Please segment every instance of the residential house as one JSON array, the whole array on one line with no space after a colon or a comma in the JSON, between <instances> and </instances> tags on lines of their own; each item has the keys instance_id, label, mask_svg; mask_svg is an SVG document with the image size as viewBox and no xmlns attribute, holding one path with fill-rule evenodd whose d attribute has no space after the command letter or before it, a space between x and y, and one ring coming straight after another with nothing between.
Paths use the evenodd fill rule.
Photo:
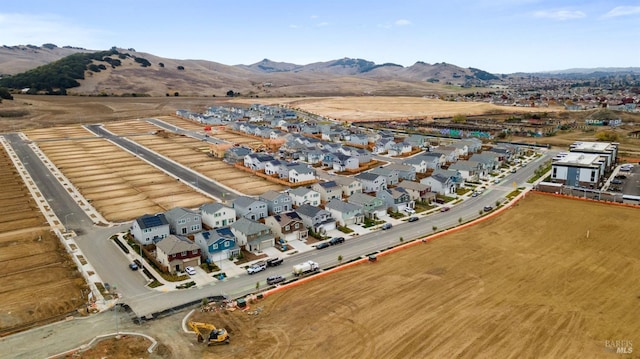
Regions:
<instances>
[{"instance_id":1,"label":"residential house","mask_svg":"<svg viewBox=\"0 0 640 359\"><path fill-rule=\"evenodd\" d=\"M458 143L462 143L466 145L467 147L467 153L469 154L473 153L477 153L481 150L482 146L482 142L479 138L471 137L473 138L469 138L459 141L458 142Z\"/></svg>"},{"instance_id":2,"label":"residential house","mask_svg":"<svg viewBox=\"0 0 640 359\"><path fill-rule=\"evenodd\" d=\"M313 206L319 206L321 202L320 194L316 191L305 187L298 187L293 189L288 192L294 206L300 206L304 204L309 204Z\"/></svg>"},{"instance_id":3,"label":"residential house","mask_svg":"<svg viewBox=\"0 0 640 359\"><path fill-rule=\"evenodd\" d=\"M197 212L192 210L179 207L175 207L164 213L170 228L170 233L178 235L185 235L200 231L202 230L202 226L201 215Z\"/></svg>"},{"instance_id":4,"label":"residential house","mask_svg":"<svg viewBox=\"0 0 640 359\"><path fill-rule=\"evenodd\" d=\"M343 196L348 197L355 193L362 193L362 183L356 179L352 177L342 176L335 176L333 180L339 185L342 189Z\"/></svg>"},{"instance_id":5,"label":"residential house","mask_svg":"<svg viewBox=\"0 0 640 359\"><path fill-rule=\"evenodd\" d=\"M264 170L267 162L273 161L274 160L273 156L259 153L252 153L244 156L244 166L253 170Z\"/></svg>"},{"instance_id":6,"label":"residential house","mask_svg":"<svg viewBox=\"0 0 640 359\"><path fill-rule=\"evenodd\" d=\"M367 218L374 219L379 219L384 218L387 214L387 207L383 199L376 197L363 193L355 193L348 198L348 202L357 205L361 206L363 211L363 215Z\"/></svg>"},{"instance_id":7,"label":"residential house","mask_svg":"<svg viewBox=\"0 0 640 359\"><path fill-rule=\"evenodd\" d=\"M380 154L387 153L391 147L395 145L395 141L391 138L388 138L384 139L380 139L376 141L373 147L373 153L378 154Z\"/></svg>"},{"instance_id":8,"label":"residential house","mask_svg":"<svg viewBox=\"0 0 640 359\"><path fill-rule=\"evenodd\" d=\"M307 204L303 204L296 209L296 211L302 219L305 226L316 233L324 233L336 229L336 221L327 210Z\"/></svg>"},{"instance_id":9,"label":"residential house","mask_svg":"<svg viewBox=\"0 0 640 359\"><path fill-rule=\"evenodd\" d=\"M454 142L447 147L449 147L453 148L456 153L457 159L464 158L468 157L469 151L469 147L467 143L463 141L457 141L455 142Z\"/></svg>"},{"instance_id":10,"label":"residential house","mask_svg":"<svg viewBox=\"0 0 640 359\"><path fill-rule=\"evenodd\" d=\"M485 168L489 173L499 168L501 164L499 160L498 155L488 152L481 153L476 153L472 155L468 160L481 163L483 168Z\"/></svg>"},{"instance_id":11,"label":"residential house","mask_svg":"<svg viewBox=\"0 0 640 359\"><path fill-rule=\"evenodd\" d=\"M240 247L236 244L236 239L229 227L223 227L200 232L194 234L194 243L200 247L202 258L205 262L210 263L218 262L222 260L230 259L240 254Z\"/></svg>"},{"instance_id":12,"label":"residential house","mask_svg":"<svg viewBox=\"0 0 640 359\"><path fill-rule=\"evenodd\" d=\"M407 142L403 142L395 143L395 142L389 145L388 146L388 155L393 156L398 156L403 154L410 153L412 149L411 144Z\"/></svg>"},{"instance_id":13,"label":"residential house","mask_svg":"<svg viewBox=\"0 0 640 359\"><path fill-rule=\"evenodd\" d=\"M416 179L416 168L410 165L399 164L395 163L392 163L384 167L388 170L393 170L397 172L398 178L400 180L407 180L412 181Z\"/></svg>"},{"instance_id":14,"label":"residential house","mask_svg":"<svg viewBox=\"0 0 640 359\"><path fill-rule=\"evenodd\" d=\"M443 156L445 162L440 164L442 165L448 163L452 163L456 161L458 158L456 152L456 150L447 146L438 146L440 147L434 149L427 154L434 154Z\"/></svg>"},{"instance_id":15,"label":"residential house","mask_svg":"<svg viewBox=\"0 0 640 359\"><path fill-rule=\"evenodd\" d=\"M362 182L363 192L376 192L380 190L386 189L387 187L386 177L378 174L370 173L364 172L366 173L361 173L353 177Z\"/></svg>"},{"instance_id":16,"label":"residential house","mask_svg":"<svg viewBox=\"0 0 640 359\"><path fill-rule=\"evenodd\" d=\"M184 271L184 267L191 266L196 267L200 265L201 254L201 250L195 243L188 239L178 237L174 235L169 235L156 243L156 248L155 255L156 259L159 263L167 268L170 273L174 274L177 272Z\"/></svg>"},{"instance_id":17,"label":"residential house","mask_svg":"<svg viewBox=\"0 0 640 359\"><path fill-rule=\"evenodd\" d=\"M234 235L239 246L250 252L260 252L267 248L273 247L275 244L274 236L270 228L263 224L243 217L239 219L230 226L230 230Z\"/></svg>"},{"instance_id":18,"label":"residential house","mask_svg":"<svg viewBox=\"0 0 640 359\"><path fill-rule=\"evenodd\" d=\"M352 225L359 224L364 222L364 217L363 210L362 206L351 203L345 202L339 199L333 199L325 205L325 208L337 222L341 226L346 227Z\"/></svg>"},{"instance_id":19,"label":"residential house","mask_svg":"<svg viewBox=\"0 0 640 359\"><path fill-rule=\"evenodd\" d=\"M441 167L444 163L444 156L437 154L433 154L426 152L406 159L401 163L405 165L410 165L415 168L417 173L425 173L429 170L433 170Z\"/></svg>"},{"instance_id":20,"label":"residential house","mask_svg":"<svg viewBox=\"0 0 640 359\"><path fill-rule=\"evenodd\" d=\"M355 157L347 155L340 153L335 153L334 155L333 170L337 172L341 172L349 170L357 170L359 167L359 160Z\"/></svg>"},{"instance_id":21,"label":"residential house","mask_svg":"<svg viewBox=\"0 0 640 359\"><path fill-rule=\"evenodd\" d=\"M404 141L408 143L413 147L422 148L428 147L429 143L427 137L420 135L412 134L406 137Z\"/></svg>"},{"instance_id":22,"label":"residential house","mask_svg":"<svg viewBox=\"0 0 640 359\"><path fill-rule=\"evenodd\" d=\"M287 242L295 240L305 241L308 237L308 230L304 225L302 219L297 212L287 212L267 217L264 224L270 228L276 240Z\"/></svg>"},{"instance_id":23,"label":"residential house","mask_svg":"<svg viewBox=\"0 0 640 359\"><path fill-rule=\"evenodd\" d=\"M143 245L154 243L166 237L170 234L170 226L164 214L160 213L155 215L145 214L142 216L135 219L132 224L131 229L131 233L136 241Z\"/></svg>"},{"instance_id":24,"label":"residential house","mask_svg":"<svg viewBox=\"0 0 640 359\"><path fill-rule=\"evenodd\" d=\"M365 134L351 134L347 142L350 144L361 146L367 146L369 142L369 137Z\"/></svg>"},{"instance_id":25,"label":"residential house","mask_svg":"<svg viewBox=\"0 0 640 359\"><path fill-rule=\"evenodd\" d=\"M286 165L288 180L291 183L296 183L307 182L312 181L316 179L315 170L306 164L298 163L291 163Z\"/></svg>"},{"instance_id":26,"label":"residential house","mask_svg":"<svg viewBox=\"0 0 640 359\"><path fill-rule=\"evenodd\" d=\"M283 193L272 190L268 190L268 191L259 196L259 200L267 204L268 214L278 214L291 211L293 208L293 202L291 198L287 193Z\"/></svg>"},{"instance_id":27,"label":"residential house","mask_svg":"<svg viewBox=\"0 0 640 359\"><path fill-rule=\"evenodd\" d=\"M390 208L396 212L403 212L407 208L413 209L415 207L415 203L410 197L409 193L403 188L391 188L389 189L383 190L376 192L376 197L380 198L384 200L388 208Z\"/></svg>"},{"instance_id":28,"label":"residential house","mask_svg":"<svg viewBox=\"0 0 640 359\"><path fill-rule=\"evenodd\" d=\"M462 160L452 164L449 166L449 170L453 170L459 172L463 179L467 181L477 182L479 179L478 162Z\"/></svg>"},{"instance_id":29,"label":"residential house","mask_svg":"<svg viewBox=\"0 0 640 359\"><path fill-rule=\"evenodd\" d=\"M336 158L336 153L328 151L329 150L323 150L323 157L321 162L323 167L333 167L333 164Z\"/></svg>"},{"instance_id":30,"label":"residential house","mask_svg":"<svg viewBox=\"0 0 640 359\"><path fill-rule=\"evenodd\" d=\"M243 146L239 146L237 147L232 147L228 149L224 153L222 160L230 164L244 163L244 157L252 153L251 149Z\"/></svg>"},{"instance_id":31,"label":"residential house","mask_svg":"<svg viewBox=\"0 0 640 359\"><path fill-rule=\"evenodd\" d=\"M416 201L424 201L429 202L435 199L435 193L431 192L431 189L428 185L416 182L404 180L398 184L397 188L402 188L408 193L411 200Z\"/></svg>"},{"instance_id":32,"label":"residential house","mask_svg":"<svg viewBox=\"0 0 640 359\"><path fill-rule=\"evenodd\" d=\"M229 225L235 221L236 217L236 213L235 209L227 206L220 203L207 203L200 207L201 216L201 220L203 224L209 228L214 228L225 227Z\"/></svg>"},{"instance_id":33,"label":"residential house","mask_svg":"<svg viewBox=\"0 0 640 359\"><path fill-rule=\"evenodd\" d=\"M431 191L443 195L450 195L455 193L456 188L452 178L441 174L433 174L430 176L422 179L420 182L421 183L431 187Z\"/></svg>"},{"instance_id":34,"label":"residential house","mask_svg":"<svg viewBox=\"0 0 640 359\"><path fill-rule=\"evenodd\" d=\"M358 160L359 165L362 165L368 163L372 161L372 156L371 152L365 149L358 148L354 148L351 152L351 156L357 158Z\"/></svg>"},{"instance_id":35,"label":"residential house","mask_svg":"<svg viewBox=\"0 0 640 359\"><path fill-rule=\"evenodd\" d=\"M253 220L258 220L264 218L268 216L268 210L267 205L265 202L246 196L241 196L234 199L232 203L235 210L237 216L244 217Z\"/></svg>"},{"instance_id":36,"label":"residential house","mask_svg":"<svg viewBox=\"0 0 640 359\"><path fill-rule=\"evenodd\" d=\"M342 197L342 188L334 181L327 181L323 182L319 182L315 183L310 188L319 193L322 201L327 202L334 198L341 199Z\"/></svg>"},{"instance_id":37,"label":"residential house","mask_svg":"<svg viewBox=\"0 0 640 359\"><path fill-rule=\"evenodd\" d=\"M399 182L398 173L397 171L393 169L389 169L388 166L384 166L386 167L377 167L367 172L369 173L377 175L384 176L386 180L386 185L389 186L394 186Z\"/></svg>"},{"instance_id":38,"label":"residential house","mask_svg":"<svg viewBox=\"0 0 640 359\"><path fill-rule=\"evenodd\" d=\"M280 179L288 177L288 171L286 167L286 162L278 160L273 160L265 163L264 170L266 175L275 176Z\"/></svg>"},{"instance_id":39,"label":"residential house","mask_svg":"<svg viewBox=\"0 0 640 359\"><path fill-rule=\"evenodd\" d=\"M459 171L458 171L451 169L438 169L433 172L433 174L439 174L441 175L450 177L452 180L456 189L460 188L460 187L464 186L464 179Z\"/></svg>"}]
</instances>

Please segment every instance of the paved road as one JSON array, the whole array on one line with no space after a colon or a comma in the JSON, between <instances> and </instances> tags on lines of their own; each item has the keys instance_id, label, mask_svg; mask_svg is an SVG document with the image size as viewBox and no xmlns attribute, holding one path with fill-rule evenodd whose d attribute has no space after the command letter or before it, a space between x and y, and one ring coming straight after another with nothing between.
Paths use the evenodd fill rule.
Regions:
<instances>
[{"instance_id":1,"label":"paved road","mask_svg":"<svg viewBox=\"0 0 640 359\"><path fill-rule=\"evenodd\" d=\"M216 144L232 144L232 142L226 141L222 139L215 137L205 136L205 134L194 131L186 130L183 129L170 124L158 119L152 118L145 119L145 120L157 126L176 133L186 135L193 138L206 142Z\"/></svg>"}]
</instances>

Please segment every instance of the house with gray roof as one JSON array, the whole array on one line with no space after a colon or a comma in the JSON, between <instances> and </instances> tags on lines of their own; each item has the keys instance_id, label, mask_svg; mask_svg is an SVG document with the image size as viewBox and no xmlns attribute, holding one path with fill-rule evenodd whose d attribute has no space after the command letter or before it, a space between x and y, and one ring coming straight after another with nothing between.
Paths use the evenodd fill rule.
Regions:
<instances>
[{"instance_id":1,"label":"house with gray roof","mask_svg":"<svg viewBox=\"0 0 640 359\"><path fill-rule=\"evenodd\" d=\"M272 176L277 176L279 179L288 178L288 171L286 166L287 162L274 159L274 160L266 162L264 168L265 174Z\"/></svg>"},{"instance_id":2,"label":"house with gray roof","mask_svg":"<svg viewBox=\"0 0 640 359\"><path fill-rule=\"evenodd\" d=\"M384 167L389 170L393 170L397 172L399 180L407 180L412 181L416 179L416 171L415 167L408 165L392 163Z\"/></svg>"},{"instance_id":3,"label":"house with gray roof","mask_svg":"<svg viewBox=\"0 0 640 359\"><path fill-rule=\"evenodd\" d=\"M456 188L452 178L441 174L432 174L431 176L421 179L420 183L427 185L431 187L431 191L443 195L450 195L455 193Z\"/></svg>"},{"instance_id":4,"label":"house with gray roof","mask_svg":"<svg viewBox=\"0 0 640 359\"><path fill-rule=\"evenodd\" d=\"M427 147L429 146L429 142L426 136L419 135L415 134L410 134L410 135L406 137L404 141L408 143L413 147L422 148Z\"/></svg>"},{"instance_id":5,"label":"house with gray roof","mask_svg":"<svg viewBox=\"0 0 640 359\"><path fill-rule=\"evenodd\" d=\"M431 189L428 185L412 181L403 180L398 184L397 188L403 188L409 195L411 200L416 201L425 201L429 202L435 199L435 193L431 192Z\"/></svg>"},{"instance_id":6,"label":"house with gray roof","mask_svg":"<svg viewBox=\"0 0 640 359\"><path fill-rule=\"evenodd\" d=\"M267 226L261 223L243 217L239 219L230 226L230 229L236 238L239 246L250 252L258 252L275 245L275 240L271 229Z\"/></svg>"},{"instance_id":7,"label":"house with gray roof","mask_svg":"<svg viewBox=\"0 0 640 359\"><path fill-rule=\"evenodd\" d=\"M383 190L376 192L376 197L383 199L387 206L387 208L391 208L394 212L403 212L407 208L413 209L415 206L415 202L411 200L410 196L404 188L391 188L389 189Z\"/></svg>"},{"instance_id":8,"label":"house with gray roof","mask_svg":"<svg viewBox=\"0 0 640 359\"><path fill-rule=\"evenodd\" d=\"M298 213L293 211L267 217L264 224L270 228L276 240L280 240L286 242L295 240L306 241L308 237L308 231Z\"/></svg>"},{"instance_id":9,"label":"house with gray roof","mask_svg":"<svg viewBox=\"0 0 640 359\"><path fill-rule=\"evenodd\" d=\"M459 172L464 180L469 181L475 182L479 180L478 162L463 160L452 164L449 166L449 170L453 170Z\"/></svg>"},{"instance_id":10,"label":"house with gray roof","mask_svg":"<svg viewBox=\"0 0 640 359\"><path fill-rule=\"evenodd\" d=\"M383 199L363 193L356 193L348 198L348 202L359 206L362 208L363 214L366 218L375 219L380 219L384 218L388 216L387 211L387 207Z\"/></svg>"},{"instance_id":11,"label":"house with gray roof","mask_svg":"<svg viewBox=\"0 0 640 359\"><path fill-rule=\"evenodd\" d=\"M209 228L214 228L225 227L229 225L235 221L236 217L236 213L235 209L220 203L208 203L204 204L200 207L201 219L202 223Z\"/></svg>"},{"instance_id":12,"label":"house with gray roof","mask_svg":"<svg viewBox=\"0 0 640 359\"><path fill-rule=\"evenodd\" d=\"M164 213L169 225L170 231L172 234L185 235L200 231L202 230L202 223L200 214L198 212L180 207L175 207Z\"/></svg>"},{"instance_id":13,"label":"house with gray roof","mask_svg":"<svg viewBox=\"0 0 640 359\"><path fill-rule=\"evenodd\" d=\"M481 150L482 146L482 141L477 138L473 137L472 138L468 138L460 141L457 143L462 143L466 145L468 154L473 153L477 153Z\"/></svg>"},{"instance_id":14,"label":"house with gray roof","mask_svg":"<svg viewBox=\"0 0 640 359\"><path fill-rule=\"evenodd\" d=\"M252 153L244 156L244 166L253 170L264 170L267 162L274 161L274 156L258 153Z\"/></svg>"},{"instance_id":15,"label":"house with gray roof","mask_svg":"<svg viewBox=\"0 0 640 359\"><path fill-rule=\"evenodd\" d=\"M145 214L135 219L132 224L130 232L137 242L143 245L154 243L170 235L170 226L163 212L155 215Z\"/></svg>"},{"instance_id":16,"label":"house with gray roof","mask_svg":"<svg viewBox=\"0 0 640 359\"><path fill-rule=\"evenodd\" d=\"M336 229L336 221L327 210L307 204L303 204L296 209L296 211L302 220L306 227L312 230L316 233L324 233Z\"/></svg>"},{"instance_id":17,"label":"house with gray roof","mask_svg":"<svg viewBox=\"0 0 640 359\"><path fill-rule=\"evenodd\" d=\"M401 142L397 143L393 142L395 143L389 145L388 148L388 155L393 156L397 156L411 152L412 148L411 144L407 142Z\"/></svg>"},{"instance_id":18,"label":"house with gray roof","mask_svg":"<svg viewBox=\"0 0 640 359\"><path fill-rule=\"evenodd\" d=\"M342 188L334 181L325 181L323 182L319 182L315 183L311 186L311 190L312 189L320 194L320 197L323 202L327 202L334 198L341 199L342 197Z\"/></svg>"},{"instance_id":19,"label":"house with gray roof","mask_svg":"<svg viewBox=\"0 0 640 359\"><path fill-rule=\"evenodd\" d=\"M251 149L243 146L239 146L237 147L233 147L228 149L224 152L223 161L224 161L230 164L240 163L244 163L244 159L246 155L252 153Z\"/></svg>"},{"instance_id":20,"label":"house with gray roof","mask_svg":"<svg viewBox=\"0 0 640 359\"><path fill-rule=\"evenodd\" d=\"M236 212L237 216L247 218L253 220L258 220L264 218L268 216L268 211L267 204L264 202L251 197L245 196L240 196L233 200L232 205Z\"/></svg>"},{"instance_id":21,"label":"house with gray roof","mask_svg":"<svg viewBox=\"0 0 640 359\"><path fill-rule=\"evenodd\" d=\"M338 172L342 172L348 170L355 170L359 168L359 160L355 157L338 152L334 154L334 160L332 165L334 171Z\"/></svg>"},{"instance_id":22,"label":"house with gray roof","mask_svg":"<svg viewBox=\"0 0 640 359\"><path fill-rule=\"evenodd\" d=\"M365 134L350 134L346 140L347 143L360 146L367 146L369 142L369 137Z\"/></svg>"},{"instance_id":23,"label":"house with gray roof","mask_svg":"<svg viewBox=\"0 0 640 359\"><path fill-rule=\"evenodd\" d=\"M390 170L387 166L383 167L377 167L367 172L369 173L377 175L383 176L386 178L386 182L387 186L395 186L399 181L398 172L392 168Z\"/></svg>"},{"instance_id":24,"label":"house with gray roof","mask_svg":"<svg viewBox=\"0 0 640 359\"><path fill-rule=\"evenodd\" d=\"M364 215L362 206L347 202L337 199L333 199L325 205L325 208L337 222L340 226L347 227L351 225L359 224L364 222Z\"/></svg>"},{"instance_id":25,"label":"house with gray roof","mask_svg":"<svg viewBox=\"0 0 640 359\"><path fill-rule=\"evenodd\" d=\"M429 156L424 153L404 159L402 163L404 165L409 165L415 168L416 173L425 173L429 170L432 170L441 167L440 156Z\"/></svg>"},{"instance_id":26,"label":"house with gray roof","mask_svg":"<svg viewBox=\"0 0 640 359\"><path fill-rule=\"evenodd\" d=\"M291 211L293 208L293 202L291 198L287 193L283 193L272 190L268 190L268 191L259 196L259 200L267 204L268 214L278 214Z\"/></svg>"},{"instance_id":27,"label":"house with gray roof","mask_svg":"<svg viewBox=\"0 0 640 359\"><path fill-rule=\"evenodd\" d=\"M489 172L491 172L499 168L500 168L500 162L497 154L493 154L489 152L485 152L481 153L476 153L471 156L468 160L481 163L484 168Z\"/></svg>"},{"instance_id":28,"label":"house with gray roof","mask_svg":"<svg viewBox=\"0 0 640 359\"><path fill-rule=\"evenodd\" d=\"M353 177L345 176L334 176L333 179L342 189L343 196L348 197L355 193L362 193L362 183Z\"/></svg>"},{"instance_id":29,"label":"house with gray roof","mask_svg":"<svg viewBox=\"0 0 640 359\"><path fill-rule=\"evenodd\" d=\"M383 189L387 188L386 176L376 174L372 173L365 172L354 176L358 180L362 183L363 188L363 192L376 192Z\"/></svg>"},{"instance_id":30,"label":"house with gray roof","mask_svg":"<svg viewBox=\"0 0 640 359\"><path fill-rule=\"evenodd\" d=\"M320 206L321 202L320 194L316 191L305 187L299 187L292 189L288 192L294 206L300 206L303 204L309 204L313 206Z\"/></svg>"},{"instance_id":31,"label":"house with gray roof","mask_svg":"<svg viewBox=\"0 0 640 359\"><path fill-rule=\"evenodd\" d=\"M194 243L191 240L173 235L169 235L156 243L155 259L169 272L173 274L183 271L185 267L190 266L196 267L200 265L201 261L201 249Z\"/></svg>"},{"instance_id":32,"label":"house with gray roof","mask_svg":"<svg viewBox=\"0 0 640 359\"><path fill-rule=\"evenodd\" d=\"M194 243L200 247L202 260L208 263L218 262L222 260L227 260L239 255L240 251L240 247L236 244L236 239L229 227L223 227L200 232L194 234Z\"/></svg>"},{"instance_id":33,"label":"house with gray roof","mask_svg":"<svg viewBox=\"0 0 640 359\"><path fill-rule=\"evenodd\" d=\"M308 164L300 163L290 163L286 165L287 174L287 178L290 183L298 183L312 181L316 179L316 174L315 169L311 168Z\"/></svg>"}]
</instances>

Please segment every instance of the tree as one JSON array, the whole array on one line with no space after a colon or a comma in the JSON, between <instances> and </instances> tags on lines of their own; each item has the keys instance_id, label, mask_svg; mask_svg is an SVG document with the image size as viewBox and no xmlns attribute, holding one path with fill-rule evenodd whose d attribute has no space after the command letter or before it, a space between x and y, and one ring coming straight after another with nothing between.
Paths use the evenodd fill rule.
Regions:
<instances>
[{"instance_id":1,"label":"tree","mask_svg":"<svg viewBox=\"0 0 640 359\"><path fill-rule=\"evenodd\" d=\"M343 259L343 256L341 255L339 255L338 258L339 263L341 263Z\"/></svg>"},{"instance_id":2,"label":"tree","mask_svg":"<svg viewBox=\"0 0 640 359\"><path fill-rule=\"evenodd\" d=\"M164 63L160 62L159 65L162 69L163 68L165 67Z\"/></svg>"},{"instance_id":3,"label":"tree","mask_svg":"<svg viewBox=\"0 0 640 359\"><path fill-rule=\"evenodd\" d=\"M180 65L176 67L178 68L177 69L182 71L182 70L186 69L182 66Z\"/></svg>"},{"instance_id":4,"label":"tree","mask_svg":"<svg viewBox=\"0 0 640 359\"><path fill-rule=\"evenodd\" d=\"M174 92L174 96L177 97L179 96L179 92Z\"/></svg>"},{"instance_id":5,"label":"tree","mask_svg":"<svg viewBox=\"0 0 640 359\"><path fill-rule=\"evenodd\" d=\"M0 99L14 100L13 99L13 97L7 88L3 87L0 87Z\"/></svg>"},{"instance_id":6,"label":"tree","mask_svg":"<svg viewBox=\"0 0 640 359\"><path fill-rule=\"evenodd\" d=\"M233 90L229 90L228 92L227 90L226 96L229 97L234 97L235 93Z\"/></svg>"},{"instance_id":7,"label":"tree","mask_svg":"<svg viewBox=\"0 0 640 359\"><path fill-rule=\"evenodd\" d=\"M457 123L465 123L467 120L466 116L462 114L458 114L453 117L452 122Z\"/></svg>"}]
</instances>

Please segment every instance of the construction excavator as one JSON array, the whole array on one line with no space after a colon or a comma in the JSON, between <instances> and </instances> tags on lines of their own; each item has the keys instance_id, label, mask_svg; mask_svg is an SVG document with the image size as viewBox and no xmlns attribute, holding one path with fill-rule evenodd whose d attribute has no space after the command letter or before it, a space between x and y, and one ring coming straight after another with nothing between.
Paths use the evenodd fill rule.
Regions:
<instances>
[{"instance_id":1,"label":"construction excavator","mask_svg":"<svg viewBox=\"0 0 640 359\"><path fill-rule=\"evenodd\" d=\"M196 333L198 342L205 342L208 346L220 344L229 344L230 337L225 329L217 329L213 324L191 321L189 321L188 324L191 329Z\"/></svg>"}]
</instances>

